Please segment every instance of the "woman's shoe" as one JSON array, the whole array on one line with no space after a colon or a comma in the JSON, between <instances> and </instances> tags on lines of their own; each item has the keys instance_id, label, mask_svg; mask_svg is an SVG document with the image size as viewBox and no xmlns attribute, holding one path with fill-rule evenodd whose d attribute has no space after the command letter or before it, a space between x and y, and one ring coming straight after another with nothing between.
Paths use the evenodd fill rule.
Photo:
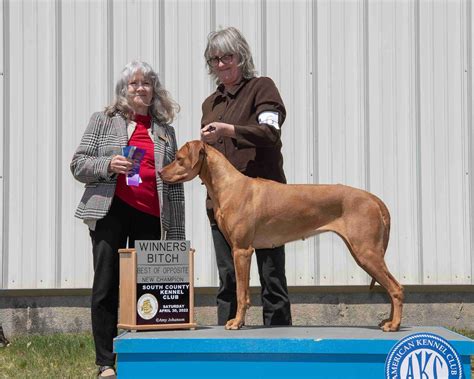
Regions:
<instances>
[{"instance_id":1,"label":"woman's shoe","mask_svg":"<svg viewBox=\"0 0 474 379\"><path fill-rule=\"evenodd\" d=\"M116 379L116 374L115 370L113 366L100 366L98 370L98 378L105 378L112 379Z\"/></svg>"}]
</instances>

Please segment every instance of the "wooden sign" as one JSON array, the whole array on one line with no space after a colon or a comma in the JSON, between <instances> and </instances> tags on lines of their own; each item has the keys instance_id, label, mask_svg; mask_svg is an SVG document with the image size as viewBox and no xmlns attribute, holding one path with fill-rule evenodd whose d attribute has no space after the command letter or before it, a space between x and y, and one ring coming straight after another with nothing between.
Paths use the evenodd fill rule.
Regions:
<instances>
[{"instance_id":1,"label":"wooden sign","mask_svg":"<svg viewBox=\"0 0 474 379\"><path fill-rule=\"evenodd\" d=\"M194 250L190 248L190 241L143 240L137 241L135 243L135 249L120 249L120 283L119 328L133 330L186 329L195 328L194 317L194 297L193 266Z\"/></svg>"}]
</instances>

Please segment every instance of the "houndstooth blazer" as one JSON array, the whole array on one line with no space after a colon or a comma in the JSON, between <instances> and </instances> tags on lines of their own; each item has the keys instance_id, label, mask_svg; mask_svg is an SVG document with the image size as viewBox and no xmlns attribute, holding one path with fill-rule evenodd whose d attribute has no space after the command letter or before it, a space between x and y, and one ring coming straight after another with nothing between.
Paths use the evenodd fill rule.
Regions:
<instances>
[{"instance_id":1,"label":"houndstooth blazer","mask_svg":"<svg viewBox=\"0 0 474 379\"><path fill-rule=\"evenodd\" d=\"M75 213L76 217L80 218L94 231L96 221L104 217L109 211L116 187L117 175L108 172L109 163L114 155L121 154L121 148L127 145L136 125L134 122L128 122L119 114L109 117L103 112L98 112L93 114L80 143L72 159L70 166L73 176L79 181L85 183L85 191ZM162 239L179 240L185 239L184 192L182 184L170 184L164 183L158 173L160 169L174 160L177 146L174 129L170 125L160 124L154 119L150 131L150 136L154 142L154 149L157 191L159 198Z\"/></svg>"}]
</instances>

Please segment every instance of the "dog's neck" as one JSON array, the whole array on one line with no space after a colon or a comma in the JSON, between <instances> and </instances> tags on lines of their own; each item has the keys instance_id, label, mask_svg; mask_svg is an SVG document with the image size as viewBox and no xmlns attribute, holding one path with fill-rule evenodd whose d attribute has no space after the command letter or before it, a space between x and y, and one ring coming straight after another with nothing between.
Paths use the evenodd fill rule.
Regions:
<instances>
[{"instance_id":1,"label":"dog's neck","mask_svg":"<svg viewBox=\"0 0 474 379\"><path fill-rule=\"evenodd\" d=\"M215 206L219 207L228 197L229 193L233 191L225 191L234 185L236 181L240 180L244 175L239 172L222 154L212 147L206 147L206 153L203 158L201 169L199 175L205 185L210 196Z\"/></svg>"}]
</instances>

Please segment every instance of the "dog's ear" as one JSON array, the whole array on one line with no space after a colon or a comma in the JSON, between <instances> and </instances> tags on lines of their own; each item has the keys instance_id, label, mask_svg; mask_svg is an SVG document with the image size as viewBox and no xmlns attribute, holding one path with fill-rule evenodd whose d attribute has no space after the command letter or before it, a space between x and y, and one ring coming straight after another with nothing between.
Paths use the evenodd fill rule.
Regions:
<instances>
[{"instance_id":1,"label":"dog's ear","mask_svg":"<svg viewBox=\"0 0 474 379\"><path fill-rule=\"evenodd\" d=\"M199 163L202 154L205 154L205 143L201 141L193 141L190 143L188 143L188 149L190 150L191 160L191 167L193 168Z\"/></svg>"}]
</instances>

